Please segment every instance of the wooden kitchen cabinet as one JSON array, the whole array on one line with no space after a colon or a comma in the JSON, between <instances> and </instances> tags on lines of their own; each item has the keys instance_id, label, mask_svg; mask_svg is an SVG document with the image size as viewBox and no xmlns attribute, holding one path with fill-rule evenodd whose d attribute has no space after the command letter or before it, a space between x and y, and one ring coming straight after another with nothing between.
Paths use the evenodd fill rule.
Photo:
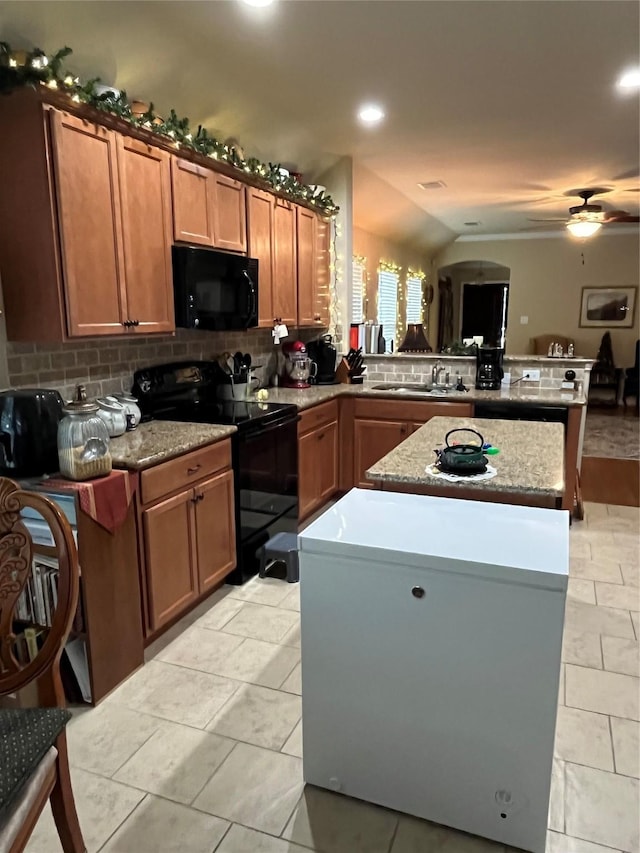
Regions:
<instances>
[{"instance_id":1,"label":"wooden kitchen cabinet","mask_svg":"<svg viewBox=\"0 0 640 853\"><path fill-rule=\"evenodd\" d=\"M354 472L354 486L361 488L373 488L374 484L365 477L366 470L401 443L409 433L409 425L404 421L380 420L363 419L354 421L354 454L353 458Z\"/></svg>"},{"instance_id":2,"label":"wooden kitchen cabinet","mask_svg":"<svg viewBox=\"0 0 640 853\"><path fill-rule=\"evenodd\" d=\"M145 600L145 632L147 639L175 620L222 581L236 566L235 505L230 440L203 447L143 471L140 476L140 517L143 541L142 553L143 561L142 587Z\"/></svg>"},{"instance_id":3,"label":"wooden kitchen cabinet","mask_svg":"<svg viewBox=\"0 0 640 853\"><path fill-rule=\"evenodd\" d=\"M298 326L313 326L326 328L329 324L329 303L330 293L329 264L329 243L330 223L306 208L298 207L296 212L297 222L297 266Z\"/></svg>"},{"instance_id":4,"label":"wooden kitchen cabinet","mask_svg":"<svg viewBox=\"0 0 640 853\"><path fill-rule=\"evenodd\" d=\"M233 475L231 471L225 471L205 481L195 488L195 524L199 589L201 593L216 585L236 566L234 496Z\"/></svg>"},{"instance_id":5,"label":"wooden kitchen cabinet","mask_svg":"<svg viewBox=\"0 0 640 853\"><path fill-rule=\"evenodd\" d=\"M366 479L364 472L397 446L411 433L435 416L462 417L471 417L473 412L473 404L464 402L439 402L382 398L357 398L352 402L353 420L352 440L353 482L345 481L345 473L343 472L343 487L374 488L374 483Z\"/></svg>"},{"instance_id":6,"label":"wooden kitchen cabinet","mask_svg":"<svg viewBox=\"0 0 640 853\"><path fill-rule=\"evenodd\" d=\"M283 323L296 327L298 322L297 301L296 227L296 218L295 205L276 197L274 204L273 217L273 283L272 287L273 301L272 307L275 318L281 319Z\"/></svg>"},{"instance_id":7,"label":"wooden kitchen cabinet","mask_svg":"<svg viewBox=\"0 0 640 853\"><path fill-rule=\"evenodd\" d=\"M172 227L170 165L169 154L137 139L116 135L121 195L122 225L126 290L126 309L123 313L135 323L131 328L134 333L172 332L175 328L172 263L171 257Z\"/></svg>"},{"instance_id":8,"label":"wooden kitchen cabinet","mask_svg":"<svg viewBox=\"0 0 640 853\"><path fill-rule=\"evenodd\" d=\"M315 305L316 241L316 216L314 212L302 207L296 207L297 267L297 290L298 312L298 325L305 326L315 324L317 313Z\"/></svg>"},{"instance_id":9,"label":"wooden kitchen cabinet","mask_svg":"<svg viewBox=\"0 0 640 853\"><path fill-rule=\"evenodd\" d=\"M173 233L175 242L183 242L210 247L214 247L214 215L213 211L214 197L211 187L214 176L212 170L186 160L173 156L171 160L171 172L173 215Z\"/></svg>"},{"instance_id":10,"label":"wooden kitchen cabinet","mask_svg":"<svg viewBox=\"0 0 640 853\"><path fill-rule=\"evenodd\" d=\"M121 201L117 159L116 133L105 128L56 110L49 110L55 176L62 273L64 284L68 333L70 337L118 334L124 333L123 322L126 318L126 292L121 210Z\"/></svg>"},{"instance_id":11,"label":"wooden kitchen cabinet","mask_svg":"<svg viewBox=\"0 0 640 853\"><path fill-rule=\"evenodd\" d=\"M327 329L330 324L331 287L331 271L330 267L331 249L331 233L332 225L330 220L318 216L316 220L316 249L314 309L317 320L313 323Z\"/></svg>"},{"instance_id":12,"label":"wooden kitchen cabinet","mask_svg":"<svg viewBox=\"0 0 640 853\"><path fill-rule=\"evenodd\" d=\"M213 209L214 217L214 245L219 249L243 253L247 252L247 229L246 218L245 185L239 181L213 171L213 182L212 186L215 194Z\"/></svg>"},{"instance_id":13,"label":"wooden kitchen cabinet","mask_svg":"<svg viewBox=\"0 0 640 853\"><path fill-rule=\"evenodd\" d=\"M338 489L339 483L338 409L338 401L334 400L302 412L298 428L298 480L299 520L302 520L328 501Z\"/></svg>"},{"instance_id":14,"label":"wooden kitchen cabinet","mask_svg":"<svg viewBox=\"0 0 640 853\"><path fill-rule=\"evenodd\" d=\"M248 252L249 256L258 260L258 268L259 284L258 288L259 300L258 312L259 326L265 328L272 328L275 318L273 298L273 264L274 260L273 245L273 217L275 197L270 193L251 187L247 187L247 222Z\"/></svg>"},{"instance_id":15,"label":"wooden kitchen cabinet","mask_svg":"<svg viewBox=\"0 0 640 853\"><path fill-rule=\"evenodd\" d=\"M176 242L183 242L230 251L246 253L247 247L247 228L244 184L210 169L173 155L171 165L171 177L173 200L173 234Z\"/></svg>"},{"instance_id":16,"label":"wooden kitchen cabinet","mask_svg":"<svg viewBox=\"0 0 640 853\"><path fill-rule=\"evenodd\" d=\"M7 98L0 116L0 254L7 321L7 335L10 340L62 341L75 337L117 335L135 332L170 332L174 330L171 260L168 154L138 140L42 102L39 91L15 93Z\"/></svg>"},{"instance_id":17,"label":"wooden kitchen cabinet","mask_svg":"<svg viewBox=\"0 0 640 853\"><path fill-rule=\"evenodd\" d=\"M145 510L142 515L145 544L146 574L149 623L152 630L158 629L185 610L198 596L198 585L197 568L194 549L195 536L193 513L194 490L186 490Z\"/></svg>"}]
</instances>

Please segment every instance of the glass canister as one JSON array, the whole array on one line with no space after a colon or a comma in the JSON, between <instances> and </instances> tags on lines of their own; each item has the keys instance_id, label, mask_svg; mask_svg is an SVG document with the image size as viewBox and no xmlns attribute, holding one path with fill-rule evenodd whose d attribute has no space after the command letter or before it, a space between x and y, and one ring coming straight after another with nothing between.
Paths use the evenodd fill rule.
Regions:
<instances>
[{"instance_id":1,"label":"glass canister","mask_svg":"<svg viewBox=\"0 0 640 853\"><path fill-rule=\"evenodd\" d=\"M109 447L109 434L104 421L98 416L98 405L87 400L86 388L79 384L73 401L66 404L63 410L65 416L59 423L57 440L60 471L66 478L77 481L87 480L107 475L111 472L112 462Z\"/></svg>"}]
</instances>

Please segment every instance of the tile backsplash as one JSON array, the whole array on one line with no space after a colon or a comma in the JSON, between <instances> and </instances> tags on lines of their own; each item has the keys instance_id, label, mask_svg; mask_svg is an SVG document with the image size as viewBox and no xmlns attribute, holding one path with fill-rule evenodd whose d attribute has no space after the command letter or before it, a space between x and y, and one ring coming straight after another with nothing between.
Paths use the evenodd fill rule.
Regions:
<instances>
[{"instance_id":1,"label":"tile backsplash","mask_svg":"<svg viewBox=\"0 0 640 853\"><path fill-rule=\"evenodd\" d=\"M275 370L275 348L269 328L239 332L210 332L179 329L174 336L138 336L130 338L99 338L60 343L7 343L7 355L10 387L56 388L65 400L70 399L77 384L85 384L89 398L131 389L133 371L146 366L189 359L209 359L224 351L250 352L254 364L262 366L255 373L264 385ZM301 339L307 341L318 335L318 330L291 330L289 340Z\"/></svg>"},{"instance_id":2,"label":"tile backsplash","mask_svg":"<svg viewBox=\"0 0 640 853\"><path fill-rule=\"evenodd\" d=\"M439 361L450 373L450 381L455 381L456 375L460 375L465 385L470 386L475 385L476 367L476 358L457 357L453 358L433 353L433 355L415 355L411 354L387 356L366 355L365 362L367 367L366 382L430 382L432 367ZM520 378L527 369L535 368L540 371L540 380L536 382L527 381L526 386L530 389L549 389L560 388L566 371L571 368L576 374L576 379L583 382L585 393L588 387L591 365L590 361L579 359L546 359L523 356L505 356L503 370L510 373L512 383Z\"/></svg>"}]
</instances>

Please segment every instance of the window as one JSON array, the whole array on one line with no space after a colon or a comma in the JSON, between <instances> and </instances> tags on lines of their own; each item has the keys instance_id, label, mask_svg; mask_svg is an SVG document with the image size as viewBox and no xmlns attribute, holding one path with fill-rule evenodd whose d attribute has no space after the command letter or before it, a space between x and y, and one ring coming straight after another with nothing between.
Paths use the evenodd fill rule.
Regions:
<instances>
[{"instance_id":1,"label":"window","mask_svg":"<svg viewBox=\"0 0 640 853\"><path fill-rule=\"evenodd\" d=\"M422 310L422 279L418 277L407 277L406 284L406 319L407 325L411 323L423 323Z\"/></svg>"},{"instance_id":2,"label":"window","mask_svg":"<svg viewBox=\"0 0 640 853\"><path fill-rule=\"evenodd\" d=\"M354 259L352 267L352 286L351 309L351 322L360 324L364 321L364 313L363 309L366 275L366 271L365 264L362 259Z\"/></svg>"},{"instance_id":3,"label":"window","mask_svg":"<svg viewBox=\"0 0 640 853\"><path fill-rule=\"evenodd\" d=\"M392 352L395 348L395 342L397 330L397 303L399 274L381 269L378 274L378 323L383 326L383 333L386 343L386 352Z\"/></svg>"}]
</instances>

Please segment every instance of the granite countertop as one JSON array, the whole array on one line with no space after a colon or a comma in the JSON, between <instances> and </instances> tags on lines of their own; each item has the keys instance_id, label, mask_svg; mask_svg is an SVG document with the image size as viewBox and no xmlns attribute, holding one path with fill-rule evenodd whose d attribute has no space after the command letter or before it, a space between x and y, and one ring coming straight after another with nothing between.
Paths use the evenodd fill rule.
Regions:
<instances>
[{"instance_id":1,"label":"granite countertop","mask_svg":"<svg viewBox=\"0 0 640 853\"><path fill-rule=\"evenodd\" d=\"M236 428L231 426L161 421L160 420L140 425L137 429L111 440L110 449L114 468L124 468L132 470L139 470L147 468L205 445L211 444L228 437L236 432Z\"/></svg>"},{"instance_id":2,"label":"granite countertop","mask_svg":"<svg viewBox=\"0 0 640 853\"><path fill-rule=\"evenodd\" d=\"M564 427L561 423L512 421L488 419L434 417L411 435L397 447L367 470L366 476L368 480L450 488L453 495L456 489L474 489L497 492L526 494L536 496L562 497L564 489ZM435 461L434 448L443 445L447 431L461 427L471 427L481 433L486 441L500 449L499 455L487 457L498 472L492 480L451 482L431 476L424 469ZM459 440L466 441L464 434L460 434Z\"/></svg>"},{"instance_id":3,"label":"granite countertop","mask_svg":"<svg viewBox=\"0 0 640 853\"><path fill-rule=\"evenodd\" d=\"M294 403L300 411L343 395L421 400L434 402L461 401L475 401L525 403L537 403L542 405L583 406L587 403L584 393L578 394L558 389L523 388L519 385L493 391L480 391L472 387L466 392L453 391L443 394L431 394L423 392L407 391L375 390L374 386L384 382L366 382L361 385L338 384L334 385L316 386L301 390L280 387L267 389L269 402L279 403Z\"/></svg>"}]
</instances>

